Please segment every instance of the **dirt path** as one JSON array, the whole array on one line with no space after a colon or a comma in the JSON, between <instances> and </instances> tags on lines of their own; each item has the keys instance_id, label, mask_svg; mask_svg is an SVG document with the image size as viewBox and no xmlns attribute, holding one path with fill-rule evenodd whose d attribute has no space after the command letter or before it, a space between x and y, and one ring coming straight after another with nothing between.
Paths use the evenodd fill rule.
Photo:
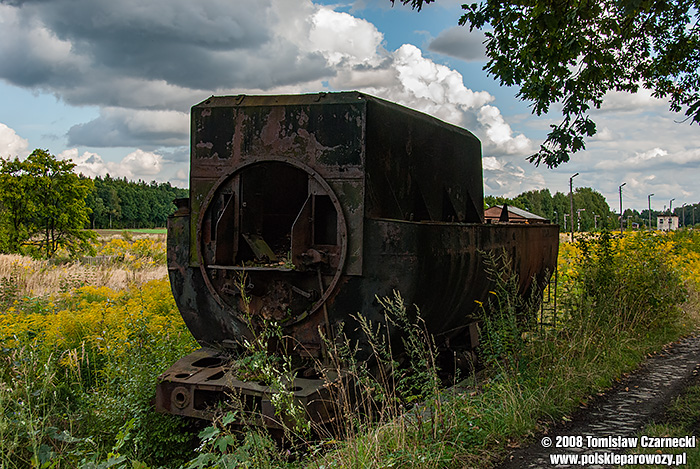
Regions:
<instances>
[{"instance_id":1,"label":"dirt path","mask_svg":"<svg viewBox=\"0 0 700 469\"><path fill-rule=\"evenodd\" d=\"M498 469L531 468L582 467L578 464L553 464L550 459L551 454L569 454L590 455L594 453L624 453L626 449L607 446L615 444L610 440L599 440L606 437L613 437L618 444L622 442L618 437L635 437L637 432L652 420L660 418L673 398L677 396L689 385L698 380L698 371L700 367L700 337L691 337L668 346L661 352L647 359L641 367L605 394L589 403L587 407L578 411L569 423L549 429L547 434L539 435L530 446L515 450ZM590 464L583 467L598 468L616 467L616 464ZM580 435L581 439L561 438ZM557 443L570 447L557 447ZM587 435L598 440L588 440ZM551 446L545 447L550 440ZM588 447L595 444L599 447Z\"/></svg>"}]
</instances>

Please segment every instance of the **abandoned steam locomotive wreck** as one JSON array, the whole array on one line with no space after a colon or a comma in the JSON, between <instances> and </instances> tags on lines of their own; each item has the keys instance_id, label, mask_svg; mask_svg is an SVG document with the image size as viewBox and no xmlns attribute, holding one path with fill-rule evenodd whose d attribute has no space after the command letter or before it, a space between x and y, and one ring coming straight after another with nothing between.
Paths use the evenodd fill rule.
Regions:
<instances>
[{"instance_id":1,"label":"abandoned steam locomotive wreck","mask_svg":"<svg viewBox=\"0 0 700 469\"><path fill-rule=\"evenodd\" d=\"M168 267L173 293L184 320L202 348L174 364L159 379L156 405L160 411L208 419L214 406L237 395L247 410L259 413L262 425L275 426L269 386L237 377L229 364L245 338L252 338L251 320L273 319L280 324L286 340L275 345L303 363L321 363L324 357L323 335L329 338L342 325L349 338L359 343L358 360L369 356L369 347L352 319L359 312L372 321L385 321L376 297L399 291L407 303L419 306L426 325L441 346L470 348L476 344L477 301L484 301L492 285L484 271L483 252L504 249L512 257L523 294L543 286L555 267L558 245L558 226L549 224L484 223L481 147L478 139L470 132L408 108L358 92L298 95L213 97L192 107L190 199L178 201L178 209L168 222ZM311 419L322 421L329 416L324 401L325 382L302 370L292 384L295 398L304 405Z\"/></svg>"}]
</instances>

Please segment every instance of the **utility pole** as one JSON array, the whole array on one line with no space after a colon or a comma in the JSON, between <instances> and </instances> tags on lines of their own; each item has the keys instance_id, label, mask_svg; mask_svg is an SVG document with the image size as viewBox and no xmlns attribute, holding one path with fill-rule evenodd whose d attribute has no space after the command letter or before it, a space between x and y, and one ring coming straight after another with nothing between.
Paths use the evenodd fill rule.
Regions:
<instances>
[{"instance_id":1,"label":"utility pole","mask_svg":"<svg viewBox=\"0 0 700 469\"><path fill-rule=\"evenodd\" d=\"M620 208L620 229L621 235L622 235L624 231L623 226L623 215L622 194L622 187L627 184L626 183L626 182L619 186L619 190Z\"/></svg>"},{"instance_id":2,"label":"utility pole","mask_svg":"<svg viewBox=\"0 0 700 469\"><path fill-rule=\"evenodd\" d=\"M574 210L573 197L573 178L580 174L577 171L577 173L570 177L570 210L571 232L571 242L573 242L574 238L573 220L574 220L573 214Z\"/></svg>"},{"instance_id":3,"label":"utility pole","mask_svg":"<svg viewBox=\"0 0 700 469\"><path fill-rule=\"evenodd\" d=\"M650 231L651 229L651 205L650 200L653 195L654 197L654 193L648 195L648 207L649 215L648 213L649 227L648 225Z\"/></svg>"},{"instance_id":4,"label":"utility pole","mask_svg":"<svg viewBox=\"0 0 700 469\"><path fill-rule=\"evenodd\" d=\"M581 214L579 214L583 211L585 211L585 209L577 209L577 231L581 232Z\"/></svg>"},{"instance_id":5,"label":"utility pole","mask_svg":"<svg viewBox=\"0 0 700 469\"><path fill-rule=\"evenodd\" d=\"M597 230L597 218L601 216L599 215L598 215L593 212L594 220L594 230Z\"/></svg>"},{"instance_id":6,"label":"utility pole","mask_svg":"<svg viewBox=\"0 0 700 469\"><path fill-rule=\"evenodd\" d=\"M673 217L672 202L676 199L674 198L670 200L669 207L669 213L670 217ZM672 223L672 218L669 218L669 230L671 229Z\"/></svg>"},{"instance_id":7,"label":"utility pole","mask_svg":"<svg viewBox=\"0 0 700 469\"><path fill-rule=\"evenodd\" d=\"M685 221L684 208L687 204L688 203L684 203L681 208L682 208L682 213L681 222L680 226L682 227L685 226Z\"/></svg>"}]
</instances>

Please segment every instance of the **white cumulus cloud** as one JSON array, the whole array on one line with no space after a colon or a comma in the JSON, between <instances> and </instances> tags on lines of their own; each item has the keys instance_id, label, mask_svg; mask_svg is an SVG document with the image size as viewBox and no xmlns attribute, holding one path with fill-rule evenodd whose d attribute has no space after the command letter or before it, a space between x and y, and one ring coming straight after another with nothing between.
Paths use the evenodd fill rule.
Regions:
<instances>
[{"instance_id":1,"label":"white cumulus cloud","mask_svg":"<svg viewBox=\"0 0 700 469\"><path fill-rule=\"evenodd\" d=\"M487 105L479 109L478 117L478 121L485 129L488 140L494 144L497 149L501 150L507 154L523 155L532 152L532 143L526 136L519 134L514 136L511 127L506 122L501 114L499 109L493 106Z\"/></svg>"},{"instance_id":2,"label":"white cumulus cloud","mask_svg":"<svg viewBox=\"0 0 700 469\"><path fill-rule=\"evenodd\" d=\"M163 157L155 153L143 151L139 149L130 153L118 162L105 161L100 155L90 152L79 153L78 149L73 148L64 151L57 155L60 159L67 160L69 159L76 164L75 172L80 173L88 177L94 178L98 176L102 177L108 174L112 177L120 178L125 177L128 179L146 179L159 174L163 165Z\"/></svg>"},{"instance_id":3,"label":"white cumulus cloud","mask_svg":"<svg viewBox=\"0 0 700 469\"><path fill-rule=\"evenodd\" d=\"M484 170L495 171L503 169L504 163L500 160L494 157L484 157L482 162Z\"/></svg>"},{"instance_id":4,"label":"white cumulus cloud","mask_svg":"<svg viewBox=\"0 0 700 469\"><path fill-rule=\"evenodd\" d=\"M140 150L136 150L125 157L122 161L122 166L133 174L155 175L159 173L162 165L162 157L157 154Z\"/></svg>"},{"instance_id":5,"label":"white cumulus cloud","mask_svg":"<svg viewBox=\"0 0 700 469\"><path fill-rule=\"evenodd\" d=\"M0 157L7 159L7 158L24 157L28 155L28 141L16 134L15 130L0 122Z\"/></svg>"},{"instance_id":6,"label":"white cumulus cloud","mask_svg":"<svg viewBox=\"0 0 700 469\"><path fill-rule=\"evenodd\" d=\"M0 79L20 87L50 93L68 105L98 105L101 115L90 122L76 123L67 133L69 147L103 148L107 147L140 148L117 162L102 161L98 154L74 155L87 172L107 171L115 175L147 177L164 168L159 156L188 145L189 107L213 94L267 94L357 90L406 105L471 130L482 140L487 156L525 155L532 147L528 138L513 131L493 102L491 93L470 89L458 71L425 57L419 48L409 43L392 50L387 49L384 35L371 21L307 0L204 0L194 3L188 0L154 0L149 2L98 0L53 0L49 2L13 2L0 4L0 64ZM449 34L454 40L460 34L456 29Z\"/></svg>"},{"instance_id":7,"label":"white cumulus cloud","mask_svg":"<svg viewBox=\"0 0 700 469\"><path fill-rule=\"evenodd\" d=\"M375 26L365 20L360 19L346 13L337 12L327 8L320 8L311 18L311 26L308 34L309 50L321 52L326 58L329 65L336 66L340 65L347 66L367 65L376 66L381 60L378 51L383 40L383 34L378 31Z\"/></svg>"}]
</instances>

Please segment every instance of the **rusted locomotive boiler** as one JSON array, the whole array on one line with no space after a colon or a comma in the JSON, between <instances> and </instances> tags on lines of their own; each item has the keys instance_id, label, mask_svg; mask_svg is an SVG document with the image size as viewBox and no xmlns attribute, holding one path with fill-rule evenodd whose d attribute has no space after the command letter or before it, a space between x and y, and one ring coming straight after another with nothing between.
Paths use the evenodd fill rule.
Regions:
<instances>
[{"instance_id":1,"label":"rusted locomotive boiler","mask_svg":"<svg viewBox=\"0 0 700 469\"><path fill-rule=\"evenodd\" d=\"M544 284L555 267L558 244L558 226L550 224L484 224L481 147L478 139L470 132L408 108L358 92L276 96L216 96L192 107L190 199L181 201L168 226L168 266L173 294L186 324L203 348L178 362L159 378L156 406L162 411L207 418L211 406L233 391L242 395L247 407L270 413L269 388L240 380L227 369L228 356L250 333L250 316L277 320L289 340L285 349L297 357L323 358L322 333L328 337L342 324L347 335L354 334L353 315L360 312L370 320L383 321L383 313L375 298L398 290L409 304L418 305L428 328L440 344L474 342L477 301L484 301L492 286L484 270L483 252L505 249L513 259L522 294ZM294 381L296 399L312 407L324 384L300 376ZM360 360L368 353L358 332Z\"/></svg>"}]
</instances>

